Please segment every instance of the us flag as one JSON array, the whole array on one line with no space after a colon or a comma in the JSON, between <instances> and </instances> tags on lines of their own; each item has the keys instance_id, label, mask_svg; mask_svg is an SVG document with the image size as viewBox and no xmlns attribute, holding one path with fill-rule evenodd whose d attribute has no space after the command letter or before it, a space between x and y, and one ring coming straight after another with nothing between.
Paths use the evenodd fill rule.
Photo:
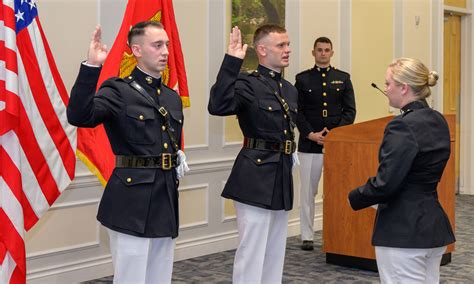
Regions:
<instances>
[{"instance_id":1,"label":"us flag","mask_svg":"<svg viewBox=\"0 0 474 284\"><path fill-rule=\"evenodd\" d=\"M29 230L48 209L73 179L75 170L76 130L67 123L66 108L69 99L53 58L39 21L35 0L0 0L0 175L0 283L26 283L26 257L24 241L25 232Z\"/></svg>"}]
</instances>

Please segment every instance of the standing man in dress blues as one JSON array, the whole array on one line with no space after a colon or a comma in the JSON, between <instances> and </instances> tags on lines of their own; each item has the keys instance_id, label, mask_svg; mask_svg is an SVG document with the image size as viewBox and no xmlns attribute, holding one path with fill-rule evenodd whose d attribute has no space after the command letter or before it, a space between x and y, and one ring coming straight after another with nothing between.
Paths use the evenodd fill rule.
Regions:
<instances>
[{"instance_id":1,"label":"standing man in dress blues","mask_svg":"<svg viewBox=\"0 0 474 284\"><path fill-rule=\"evenodd\" d=\"M174 252L174 240L178 235L179 224L178 209L178 174L183 174L184 160L178 158L185 154L179 149L183 124L182 100L177 93L162 83L161 74L168 62L168 37L161 23L149 21L139 23L132 27L128 35L128 43L137 62L137 66L127 78L114 77L104 81L97 93L96 88L101 68L107 56L107 51L101 41L101 31L99 26L94 32L90 45L87 60L81 66L80 71L72 90L67 112L69 123L81 127L94 127L103 123L116 159L116 166L107 184L100 203L97 218L100 223L107 228L114 268L114 283L171 283Z\"/></svg>"},{"instance_id":2,"label":"standing man in dress blues","mask_svg":"<svg viewBox=\"0 0 474 284\"><path fill-rule=\"evenodd\" d=\"M315 67L297 74L295 86L298 90L298 107L297 126L300 133L298 145L298 156L301 164L300 173L301 188L300 193L300 219L302 246L302 250L313 250L314 199L317 193L323 165L323 147L325 135L333 128L353 123L356 115L355 101L353 87L348 73L338 70L330 65L330 60L334 53L332 43L328 37L321 37L316 39L312 52L315 59Z\"/></svg>"},{"instance_id":3,"label":"standing man in dress blues","mask_svg":"<svg viewBox=\"0 0 474 284\"><path fill-rule=\"evenodd\" d=\"M293 207L293 189L292 172L293 156L295 149L293 122L296 118L297 104L297 91L293 85L282 78L281 71L289 65L290 44L286 29L276 25L263 25L255 31L253 44L259 60L258 69L248 74L239 74L242 63L246 54L247 44L242 44L240 31L237 26L232 29L229 46L215 83L211 90L208 110L213 115L237 115L240 127L244 136L243 147L237 157L231 173L221 196L233 200L236 211L239 236L239 245L236 252L233 271L233 283L281 283L284 262L288 222L288 212Z\"/></svg>"}]
</instances>

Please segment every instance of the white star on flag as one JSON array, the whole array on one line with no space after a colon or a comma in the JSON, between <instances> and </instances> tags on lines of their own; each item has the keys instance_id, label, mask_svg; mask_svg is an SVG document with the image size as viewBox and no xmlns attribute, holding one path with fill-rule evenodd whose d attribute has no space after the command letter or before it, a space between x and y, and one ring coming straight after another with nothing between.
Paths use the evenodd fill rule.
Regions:
<instances>
[{"instance_id":1,"label":"white star on flag","mask_svg":"<svg viewBox=\"0 0 474 284\"><path fill-rule=\"evenodd\" d=\"M15 15L15 16L17 20L18 23L20 20L24 20L23 16L24 12L22 12L18 10L18 11Z\"/></svg>"}]
</instances>

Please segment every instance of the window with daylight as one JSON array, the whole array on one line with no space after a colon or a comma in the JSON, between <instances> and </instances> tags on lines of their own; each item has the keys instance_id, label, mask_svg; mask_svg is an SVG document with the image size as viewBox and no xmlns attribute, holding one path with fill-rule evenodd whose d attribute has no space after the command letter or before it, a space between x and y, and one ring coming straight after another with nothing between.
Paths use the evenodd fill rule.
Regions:
<instances>
[{"instance_id":1,"label":"window with daylight","mask_svg":"<svg viewBox=\"0 0 474 284\"><path fill-rule=\"evenodd\" d=\"M256 29L263 24L277 24L283 27L285 26L285 4L286 0L232 0L232 26L238 26L242 32L242 39L243 43L247 43L249 46L244 62L242 66L242 71L254 70L258 64L258 60L252 45L253 35Z\"/></svg>"}]
</instances>

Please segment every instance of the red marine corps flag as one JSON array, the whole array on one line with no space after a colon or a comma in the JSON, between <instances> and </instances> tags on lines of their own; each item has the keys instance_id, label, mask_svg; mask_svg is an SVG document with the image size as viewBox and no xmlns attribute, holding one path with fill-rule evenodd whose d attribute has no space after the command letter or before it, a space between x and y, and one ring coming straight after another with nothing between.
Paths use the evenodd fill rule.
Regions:
<instances>
[{"instance_id":1,"label":"red marine corps flag","mask_svg":"<svg viewBox=\"0 0 474 284\"><path fill-rule=\"evenodd\" d=\"M69 125L66 116L66 108L69 98L56 66L38 18L38 11L34 0L2 0L0 4L0 283L26 283L26 268L24 235L49 208L74 178L75 167L76 135L75 127Z\"/></svg>"},{"instance_id":2,"label":"red marine corps flag","mask_svg":"<svg viewBox=\"0 0 474 284\"><path fill-rule=\"evenodd\" d=\"M185 107L190 105L184 61L177 27L175 21L172 0L129 0L126 9L121 27L112 48L109 53L102 69L97 87L101 85L103 81L114 76L125 77L129 75L136 65L136 61L132 53L127 44L127 36L131 27L138 22L151 20L158 21L162 23L168 35L170 42L169 50L168 65L162 75L163 81L166 85L175 90L181 97ZM102 125L92 129L78 128L78 156L99 179L104 186L109 178L115 165L115 158L113 154L107 137L104 129Z\"/></svg>"}]
</instances>

